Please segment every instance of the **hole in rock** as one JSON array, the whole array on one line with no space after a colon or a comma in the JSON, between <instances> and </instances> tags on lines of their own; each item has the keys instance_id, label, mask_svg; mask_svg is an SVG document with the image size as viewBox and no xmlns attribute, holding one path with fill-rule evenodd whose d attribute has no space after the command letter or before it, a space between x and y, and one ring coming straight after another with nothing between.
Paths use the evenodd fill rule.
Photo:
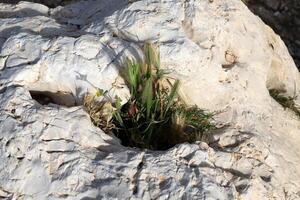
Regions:
<instances>
[{"instance_id":1,"label":"hole in rock","mask_svg":"<svg viewBox=\"0 0 300 200\"><path fill-rule=\"evenodd\" d=\"M69 107L76 106L76 102L72 94L70 93L63 92L59 91L54 93L55 92L43 91L29 91L32 98L42 105L55 104L64 106Z\"/></svg>"},{"instance_id":2,"label":"hole in rock","mask_svg":"<svg viewBox=\"0 0 300 200\"><path fill-rule=\"evenodd\" d=\"M137 106L136 114L132 112L133 108L132 100L125 103L117 112L115 103L103 101L98 102L91 97L94 100L84 100L84 105L86 110L89 114L94 125L98 127L108 134L112 134L120 139L122 145L128 147L155 150L167 150L178 144L185 143L193 143L197 141L208 141L209 135L215 128L214 124L210 122L213 114L200 109L195 106L189 107L180 107L174 108L160 119L161 112L157 111L153 112L150 118L146 116L142 106Z\"/></svg>"}]
</instances>

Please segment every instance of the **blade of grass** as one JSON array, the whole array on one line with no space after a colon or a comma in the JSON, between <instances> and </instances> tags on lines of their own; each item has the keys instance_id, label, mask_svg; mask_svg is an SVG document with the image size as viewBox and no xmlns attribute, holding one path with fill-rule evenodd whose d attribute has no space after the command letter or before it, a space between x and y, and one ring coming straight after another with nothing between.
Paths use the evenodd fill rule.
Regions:
<instances>
[{"instance_id":1,"label":"blade of grass","mask_svg":"<svg viewBox=\"0 0 300 200\"><path fill-rule=\"evenodd\" d=\"M127 64L127 74L128 80L130 87L130 91L132 95L132 97L136 97L136 93L138 88L140 76L140 64L133 60L128 59Z\"/></svg>"},{"instance_id":2,"label":"blade of grass","mask_svg":"<svg viewBox=\"0 0 300 200\"><path fill-rule=\"evenodd\" d=\"M143 103L146 107L146 116L149 120L150 117L151 109L153 102L153 92L152 79L150 76L149 80L148 78L145 84L145 86L142 96L142 101Z\"/></svg>"},{"instance_id":3,"label":"blade of grass","mask_svg":"<svg viewBox=\"0 0 300 200\"><path fill-rule=\"evenodd\" d=\"M152 76L153 64L154 66L157 62L155 55L155 53L151 44L150 43L146 43L144 46L145 61L146 67L145 65L146 69L146 74L145 74L147 78L151 76Z\"/></svg>"},{"instance_id":4,"label":"blade of grass","mask_svg":"<svg viewBox=\"0 0 300 200\"><path fill-rule=\"evenodd\" d=\"M174 104L175 98L176 97L179 85L179 80L176 80L174 84L171 88L170 94L168 96L166 100L167 100L167 104L164 112L165 113L164 117L170 109L173 104Z\"/></svg>"},{"instance_id":5,"label":"blade of grass","mask_svg":"<svg viewBox=\"0 0 300 200\"><path fill-rule=\"evenodd\" d=\"M124 128L125 128L125 125L121 115L121 110L122 106L121 104L121 100L117 95L115 98L115 106L116 110L113 112L113 116L115 119L119 124L120 125Z\"/></svg>"}]
</instances>

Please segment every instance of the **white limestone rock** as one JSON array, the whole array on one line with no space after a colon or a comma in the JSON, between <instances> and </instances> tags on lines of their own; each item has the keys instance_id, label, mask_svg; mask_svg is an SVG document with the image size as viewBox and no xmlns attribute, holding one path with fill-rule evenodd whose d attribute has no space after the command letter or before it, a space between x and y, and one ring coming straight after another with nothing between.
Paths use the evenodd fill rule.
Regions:
<instances>
[{"instance_id":1,"label":"white limestone rock","mask_svg":"<svg viewBox=\"0 0 300 200\"><path fill-rule=\"evenodd\" d=\"M37 3L25 2L27 1L22 1L15 5L0 3L0 18L17 18L39 16L48 16L49 14L50 9L46 6Z\"/></svg>"},{"instance_id":2,"label":"white limestone rock","mask_svg":"<svg viewBox=\"0 0 300 200\"><path fill-rule=\"evenodd\" d=\"M300 106L300 78L299 73L284 44L278 36L258 18L252 14L240 0L213 0L167 1L145 0L128 2L124 0L92 1L87 0L52 9L38 4L23 2L16 5L0 4L0 178L0 198L9 199L241 199L300 199L300 120L292 111L282 108L269 94L268 89L278 89L288 96L298 95L296 101ZM146 40L160 45L162 67L172 70L171 76L181 80L181 95L191 104L213 111L222 111L216 117L217 123L226 125L208 138L209 145L203 142L192 144L181 144L166 151L148 151L123 147L117 139L94 126L82 106L82 99L87 92L94 93L96 88L108 89L111 96L118 95L125 101L130 95L120 73L125 57L142 58L140 47ZM48 95L55 104L42 105L32 98L41 94Z\"/></svg>"}]
</instances>

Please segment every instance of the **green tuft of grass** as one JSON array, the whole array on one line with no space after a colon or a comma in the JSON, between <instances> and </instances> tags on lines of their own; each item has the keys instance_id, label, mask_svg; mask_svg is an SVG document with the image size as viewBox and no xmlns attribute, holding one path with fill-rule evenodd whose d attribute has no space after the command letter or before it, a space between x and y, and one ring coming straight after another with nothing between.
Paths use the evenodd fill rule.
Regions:
<instances>
[{"instance_id":1,"label":"green tuft of grass","mask_svg":"<svg viewBox=\"0 0 300 200\"><path fill-rule=\"evenodd\" d=\"M101 113L102 109L87 109L89 112L94 123L101 128L107 130L111 130L115 135L121 139L123 145L132 147L136 147L157 150L165 150L179 143L188 142L194 142L203 138L201 137L216 127L211 122L213 114L205 111L195 106L187 106L181 99L178 93L181 81L172 79L166 77L167 72L160 68L160 55L155 50L152 44L146 43L144 46L144 61L140 63L132 59L127 59L125 69L123 74L131 94L130 98L126 104L122 105L119 97L117 97L111 102L112 98L107 96L107 92L97 92L102 94L109 102L112 106L113 110L111 118L101 118ZM92 103L87 101L86 107L89 108Z\"/></svg>"},{"instance_id":2,"label":"green tuft of grass","mask_svg":"<svg viewBox=\"0 0 300 200\"><path fill-rule=\"evenodd\" d=\"M285 97L287 96L282 95L279 90L274 89L270 89L272 90L269 90L270 95L282 106L286 109L287 108L291 110L299 117L300 117L300 109L295 103L296 96L290 97L292 96Z\"/></svg>"}]
</instances>

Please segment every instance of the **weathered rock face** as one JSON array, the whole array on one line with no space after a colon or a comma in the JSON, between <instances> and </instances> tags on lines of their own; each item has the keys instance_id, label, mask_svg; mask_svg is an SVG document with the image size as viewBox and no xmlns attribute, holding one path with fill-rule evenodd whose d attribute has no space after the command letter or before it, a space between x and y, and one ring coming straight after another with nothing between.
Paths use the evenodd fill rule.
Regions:
<instances>
[{"instance_id":1,"label":"weathered rock face","mask_svg":"<svg viewBox=\"0 0 300 200\"><path fill-rule=\"evenodd\" d=\"M54 8L58 6L63 6L73 2L80 1L78 0L27 0L27 2L32 2L42 4L47 6L51 8ZM15 4L20 2L23 0L1 0L2 3L13 4Z\"/></svg>"},{"instance_id":2,"label":"weathered rock face","mask_svg":"<svg viewBox=\"0 0 300 200\"><path fill-rule=\"evenodd\" d=\"M266 23L274 29L277 34L279 34L287 46L291 55L295 62L299 70L300 68L300 27L299 29L300 21L300 2L297 0L240 0L245 2L252 12L259 16ZM49 7L54 8L58 6L64 6L80 0L27 0L27 1L39 3L45 5ZM0 2L7 3L17 3L21 0L3 0Z\"/></svg>"},{"instance_id":3,"label":"weathered rock face","mask_svg":"<svg viewBox=\"0 0 300 200\"><path fill-rule=\"evenodd\" d=\"M249 7L253 12L259 16L279 34L282 38L286 44L299 69L300 69L300 9L300 2L297 0L245 0Z\"/></svg>"},{"instance_id":4,"label":"weathered rock face","mask_svg":"<svg viewBox=\"0 0 300 200\"><path fill-rule=\"evenodd\" d=\"M300 95L300 78L299 73L284 44L277 35L258 18L252 14L240 0L162 1L149 0L130 2L124 0L98 1L84 1L53 9L41 5L23 2L16 5L0 4L0 70L0 197L6 199L276 199L300 199L300 120L290 110L282 108L269 94L268 89L277 89L289 96ZM128 56L141 59L140 45L147 40L160 45L162 66L172 71L172 76L181 80L181 93L190 103L214 111L222 111L215 117L219 125L226 125L210 136L208 143L181 144L163 152L157 152L126 148L114 137L105 133L93 125L81 105L83 96L87 92L94 92L96 87L110 90L111 96L116 94L125 100L129 94L123 80L119 75L123 60ZM50 103L46 105L38 103L38 99ZM300 103L299 96L295 103Z\"/></svg>"}]
</instances>

